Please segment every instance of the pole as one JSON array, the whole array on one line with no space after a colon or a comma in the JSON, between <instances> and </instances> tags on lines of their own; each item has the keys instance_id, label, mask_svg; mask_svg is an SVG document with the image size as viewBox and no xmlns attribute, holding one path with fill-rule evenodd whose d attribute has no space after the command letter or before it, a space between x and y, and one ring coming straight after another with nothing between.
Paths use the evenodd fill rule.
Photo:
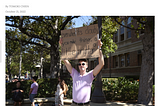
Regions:
<instances>
[{"instance_id":1,"label":"pole","mask_svg":"<svg viewBox=\"0 0 160 106\"><path fill-rule=\"evenodd\" d=\"M111 77L111 51L110 53L110 79Z\"/></svg>"},{"instance_id":2,"label":"pole","mask_svg":"<svg viewBox=\"0 0 160 106\"><path fill-rule=\"evenodd\" d=\"M41 73L40 78L43 78L43 57L41 55L41 72L40 70Z\"/></svg>"},{"instance_id":3,"label":"pole","mask_svg":"<svg viewBox=\"0 0 160 106\"><path fill-rule=\"evenodd\" d=\"M101 71L100 71L96 78L95 85L95 87L91 98L91 102L100 103L106 103L106 99L104 94L102 90L102 80ZM102 37L102 17L100 16L98 16L98 23L99 35L99 39L103 38ZM97 65L98 63L98 58L97 60Z\"/></svg>"},{"instance_id":4,"label":"pole","mask_svg":"<svg viewBox=\"0 0 160 106\"><path fill-rule=\"evenodd\" d=\"M20 60L19 73L19 81L20 79L21 73L21 69L22 57L22 43L20 39ZM22 38L22 33L21 35L21 40Z\"/></svg>"}]
</instances>

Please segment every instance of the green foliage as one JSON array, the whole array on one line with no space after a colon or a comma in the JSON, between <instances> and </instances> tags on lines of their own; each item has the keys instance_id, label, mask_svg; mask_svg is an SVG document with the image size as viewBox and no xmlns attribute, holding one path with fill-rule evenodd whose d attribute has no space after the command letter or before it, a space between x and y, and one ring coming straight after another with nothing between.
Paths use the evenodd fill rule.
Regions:
<instances>
[{"instance_id":1,"label":"green foliage","mask_svg":"<svg viewBox=\"0 0 160 106\"><path fill-rule=\"evenodd\" d=\"M153 85L153 98L155 95L155 85Z\"/></svg>"},{"instance_id":2,"label":"green foliage","mask_svg":"<svg viewBox=\"0 0 160 106\"><path fill-rule=\"evenodd\" d=\"M138 94L139 82L136 80L131 79L127 79L124 77L121 77L117 78L117 80L113 80L103 79L103 89L106 96L106 99L109 100L124 100L122 101L127 100L137 100L138 98Z\"/></svg>"},{"instance_id":3,"label":"green foliage","mask_svg":"<svg viewBox=\"0 0 160 106\"><path fill-rule=\"evenodd\" d=\"M58 79L37 79L37 82L39 85L37 97L51 97L55 96L55 93L58 82ZM33 82L30 80L26 80L28 81L22 81L21 84L22 88L23 86L24 92L24 98L29 98L29 94L28 96L29 93L30 87ZM12 94L11 92L14 87L16 87L16 82L11 82L13 83L6 83L6 99L8 99L12 98ZM70 78L66 79L65 78L65 83L68 85L68 89L66 97L68 98L72 98L72 79L68 79Z\"/></svg>"},{"instance_id":4,"label":"green foliage","mask_svg":"<svg viewBox=\"0 0 160 106\"><path fill-rule=\"evenodd\" d=\"M120 78L104 78L102 79L103 85L103 91L106 97L106 100L137 100L138 96L139 82L139 80L135 80L132 78L118 77ZM58 83L58 79L57 78L55 79L38 79L37 82L39 85L37 97L54 97L55 95L56 87ZM29 98L28 94L30 89L30 87L33 82L30 80L26 80L28 81L23 81L21 82L24 89L24 98ZM6 83L6 99L8 99L12 98L12 96L11 92L14 87L16 87L16 82L12 82L14 83ZM72 78L66 78L68 79L64 79L66 84L68 85L68 89L66 97L68 98L72 98ZM91 90L91 94L93 93L94 87L94 85L95 79L92 84ZM154 85L153 87L153 95L154 93Z\"/></svg>"},{"instance_id":5,"label":"green foliage","mask_svg":"<svg viewBox=\"0 0 160 106\"><path fill-rule=\"evenodd\" d=\"M113 21L112 20L110 17L107 16L103 18L102 25L102 39L103 45L102 46L103 50L102 48L103 52L103 54L105 54L107 58L108 56L109 58L108 53L113 52L111 53L115 52L115 51L117 48L117 46L115 42L113 42L113 34L116 33L117 30L119 26Z\"/></svg>"}]
</instances>

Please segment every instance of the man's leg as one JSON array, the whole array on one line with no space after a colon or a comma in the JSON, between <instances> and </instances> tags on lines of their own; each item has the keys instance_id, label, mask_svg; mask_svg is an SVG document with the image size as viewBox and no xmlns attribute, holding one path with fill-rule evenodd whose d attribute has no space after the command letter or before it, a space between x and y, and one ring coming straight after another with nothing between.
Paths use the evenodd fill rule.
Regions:
<instances>
[{"instance_id":1,"label":"man's leg","mask_svg":"<svg viewBox=\"0 0 160 106\"><path fill-rule=\"evenodd\" d=\"M32 106L35 106L34 102L32 102Z\"/></svg>"},{"instance_id":2,"label":"man's leg","mask_svg":"<svg viewBox=\"0 0 160 106\"><path fill-rule=\"evenodd\" d=\"M29 96L31 103L32 101L32 106L35 106L34 101L35 94L30 94L30 96Z\"/></svg>"}]
</instances>

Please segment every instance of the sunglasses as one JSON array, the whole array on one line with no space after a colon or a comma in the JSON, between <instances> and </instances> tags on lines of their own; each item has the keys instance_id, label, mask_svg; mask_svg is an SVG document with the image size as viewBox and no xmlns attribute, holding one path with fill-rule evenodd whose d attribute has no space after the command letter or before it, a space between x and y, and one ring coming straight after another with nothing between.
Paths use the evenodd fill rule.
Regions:
<instances>
[{"instance_id":1,"label":"sunglasses","mask_svg":"<svg viewBox=\"0 0 160 106\"><path fill-rule=\"evenodd\" d=\"M78 66L85 65L85 63L81 63L83 64L79 63Z\"/></svg>"}]
</instances>

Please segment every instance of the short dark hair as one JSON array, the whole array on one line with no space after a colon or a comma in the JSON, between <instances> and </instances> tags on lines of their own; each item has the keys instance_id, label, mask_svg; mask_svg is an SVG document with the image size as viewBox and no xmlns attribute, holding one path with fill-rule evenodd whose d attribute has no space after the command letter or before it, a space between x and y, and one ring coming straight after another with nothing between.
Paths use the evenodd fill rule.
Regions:
<instances>
[{"instance_id":1,"label":"short dark hair","mask_svg":"<svg viewBox=\"0 0 160 106\"><path fill-rule=\"evenodd\" d=\"M33 76L35 77L31 77L36 81L38 77L39 76Z\"/></svg>"},{"instance_id":2,"label":"short dark hair","mask_svg":"<svg viewBox=\"0 0 160 106\"><path fill-rule=\"evenodd\" d=\"M87 59L79 59L78 62L83 61L88 63Z\"/></svg>"},{"instance_id":3,"label":"short dark hair","mask_svg":"<svg viewBox=\"0 0 160 106\"><path fill-rule=\"evenodd\" d=\"M88 64L88 63L87 59L79 59L78 62L82 61L86 62L87 66Z\"/></svg>"}]
</instances>

